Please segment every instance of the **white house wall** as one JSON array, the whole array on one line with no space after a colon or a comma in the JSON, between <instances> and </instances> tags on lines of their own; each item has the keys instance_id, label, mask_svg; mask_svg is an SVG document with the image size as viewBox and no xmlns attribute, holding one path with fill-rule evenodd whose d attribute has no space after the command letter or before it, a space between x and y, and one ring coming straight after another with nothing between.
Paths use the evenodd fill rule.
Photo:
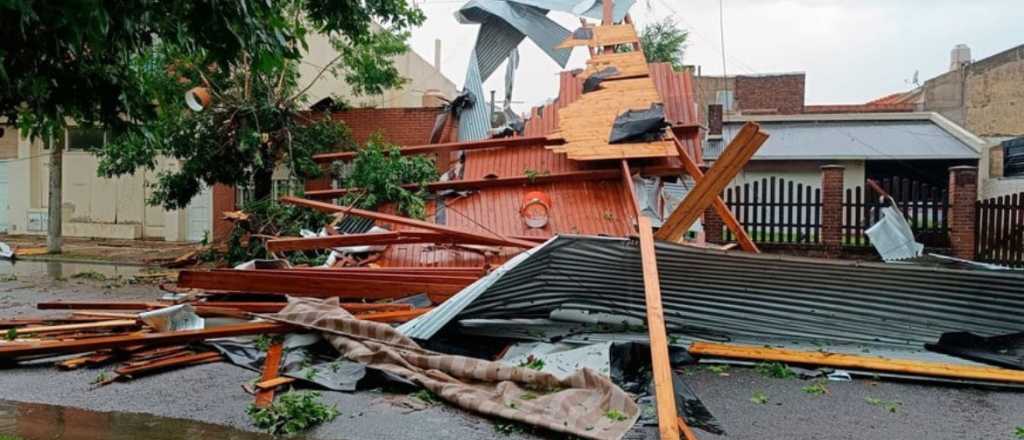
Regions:
<instances>
[{"instance_id":1,"label":"white house wall","mask_svg":"<svg viewBox=\"0 0 1024 440\"><path fill-rule=\"evenodd\" d=\"M830 164L836 164L845 166L844 175L844 189L851 189L864 184L865 178L865 167L863 161L841 161L833 162L811 161L751 161L733 180L727 188L730 188L772 177L806 185L815 188L821 188L821 175L820 166Z\"/></svg>"}]
</instances>

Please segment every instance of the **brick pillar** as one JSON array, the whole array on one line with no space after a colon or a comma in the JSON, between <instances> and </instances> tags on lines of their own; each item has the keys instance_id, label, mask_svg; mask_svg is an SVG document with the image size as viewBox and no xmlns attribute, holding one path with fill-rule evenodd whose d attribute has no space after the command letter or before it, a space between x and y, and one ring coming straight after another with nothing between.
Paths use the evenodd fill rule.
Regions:
<instances>
[{"instance_id":1,"label":"brick pillar","mask_svg":"<svg viewBox=\"0 0 1024 440\"><path fill-rule=\"evenodd\" d=\"M709 207L704 211L703 226L706 241L713 243L720 243L724 241L723 232L724 223L713 207Z\"/></svg>"},{"instance_id":2,"label":"brick pillar","mask_svg":"<svg viewBox=\"0 0 1024 440\"><path fill-rule=\"evenodd\" d=\"M973 166L954 166L949 169L949 188L948 192L950 205L949 209L948 220L951 248L953 256L959 258L973 260L975 256L976 203L977 199L977 168Z\"/></svg>"},{"instance_id":3,"label":"brick pillar","mask_svg":"<svg viewBox=\"0 0 1024 440\"><path fill-rule=\"evenodd\" d=\"M826 165L821 167L821 223L821 241L828 256L835 257L839 256L842 244L842 232L843 212L844 166L840 165Z\"/></svg>"}]
</instances>

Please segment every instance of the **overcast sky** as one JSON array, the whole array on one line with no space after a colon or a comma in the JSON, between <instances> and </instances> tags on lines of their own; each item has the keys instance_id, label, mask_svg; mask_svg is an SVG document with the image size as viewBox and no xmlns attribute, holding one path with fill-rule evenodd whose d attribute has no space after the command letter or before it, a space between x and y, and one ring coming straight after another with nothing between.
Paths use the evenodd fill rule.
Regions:
<instances>
[{"instance_id":1,"label":"overcast sky","mask_svg":"<svg viewBox=\"0 0 1024 440\"><path fill-rule=\"evenodd\" d=\"M724 0L726 70L729 75L740 74L802 71L807 74L806 99L808 104L861 103L887 94L911 88L910 82L916 70L922 82L947 70L952 47L961 42L969 45L976 60L1024 43L1024 0ZM670 16L691 33L683 62L700 66L704 74L719 75L723 70L718 0L638 0L630 12L639 26ZM435 38L442 39L442 72L461 88L478 27L458 23L453 16L463 0L418 0L428 18L425 24L413 32L412 48L433 63ZM528 40L519 48L522 58L516 77L515 107L521 111L557 95L557 73L563 69ZM570 30L578 28L578 18L554 12L549 15ZM569 69L583 66L587 57L585 48L576 48L569 63ZM485 91L503 89L503 68L485 83Z\"/></svg>"}]
</instances>

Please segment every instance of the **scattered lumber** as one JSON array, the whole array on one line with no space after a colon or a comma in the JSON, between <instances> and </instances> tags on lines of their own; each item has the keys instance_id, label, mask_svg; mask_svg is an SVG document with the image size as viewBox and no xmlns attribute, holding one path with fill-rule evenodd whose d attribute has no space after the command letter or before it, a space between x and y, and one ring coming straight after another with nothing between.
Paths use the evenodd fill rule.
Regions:
<instances>
[{"instance_id":1,"label":"scattered lumber","mask_svg":"<svg viewBox=\"0 0 1024 440\"><path fill-rule=\"evenodd\" d=\"M348 207L290 196L280 198L280 202L314 209L330 213L343 213L390 223L438 232L462 239L478 240L482 243L501 246L519 247L529 249L537 245L532 242L502 237L496 234L486 235L441 225L426 222L405 217Z\"/></svg>"},{"instance_id":2,"label":"scattered lumber","mask_svg":"<svg viewBox=\"0 0 1024 440\"><path fill-rule=\"evenodd\" d=\"M485 245L492 244L494 240L475 240L462 237L453 237L449 235L427 231L401 231L397 232L371 233L329 236L325 237L291 237L268 240L266 244L269 251L275 253L279 252L323 249L350 246L387 245L405 244L440 243Z\"/></svg>"},{"instance_id":3,"label":"scattered lumber","mask_svg":"<svg viewBox=\"0 0 1024 440\"><path fill-rule=\"evenodd\" d=\"M690 354L697 356L717 357L733 359L783 362L804 365L822 366L946 378L1015 383L1024 383L1024 371L985 366L962 365L920 361L893 359L880 357L796 350L743 345L694 342L689 349Z\"/></svg>"},{"instance_id":4,"label":"scattered lumber","mask_svg":"<svg viewBox=\"0 0 1024 440\"><path fill-rule=\"evenodd\" d=\"M206 352L202 353L189 353L155 361L142 365L131 367L121 367L114 370L119 376L135 376L175 367L188 366L221 361L223 358L221 354L217 352Z\"/></svg>"},{"instance_id":5,"label":"scattered lumber","mask_svg":"<svg viewBox=\"0 0 1024 440\"><path fill-rule=\"evenodd\" d=\"M16 336L25 335L51 333L68 331L87 330L105 329L137 326L139 322L135 319L121 319L114 320L75 324L44 326L23 327L14 329Z\"/></svg>"},{"instance_id":6,"label":"scattered lumber","mask_svg":"<svg viewBox=\"0 0 1024 440\"><path fill-rule=\"evenodd\" d=\"M720 196L716 195L712 200L712 207L728 228L736 237L737 241L743 250L749 252L760 253L759 249L752 239ZM704 178L704 174L696 163L690 156L683 147L681 140L673 133L673 140L681 162L685 171L697 182Z\"/></svg>"},{"instance_id":7,"label":"scattered lumber","mask_svg":"<svg viewBox=\"0 0 1024 440\"><path fill-rule=\"evenodd\" d=\"M278 387L285 385L290 384L296 381L296 379L289 377L276 377L276 378L256 383L255 385L257 389L262 390L276 389Z\"/></svg>"},{"instance_id":8,"label":"scattered lumber","mask_svg":"<svg viewBox=\"0 0 1024 440\"><path fill-rule=\"evenodd\" d=\"M427 154L448 152L464 150L473 150L495 148L559 145L563 144L564 140L557 138L550 138L543 136L534 136L532 137L513 137L481 140L477 141L442 143L403 147L399 149L401 155ZM347 161L354 158L359 152L337 152L313 155L313 159L318 163L327 164L336 161Z\"/></svg>"},{"instance_id":9,"label":"scattered lumber","mask_svg":"<svg viewBox=\"0 0 1024 440\"><path fill-rule=\"evenodd\" d=\"M80 353L104 349L115 349L121 347L135 345L157 346L168 345L174 345L214 338L249 335L282 333L292 330L294 327L285 324L265 322L256 322L221 326L208 329L111 336L79 340L52 342L40 342L24 344L9 344L0 346L0 359L13 359L26 356Z\"/></svg>"},{"instance_id":10,"label":"scattered lumber","mask_svg":"<svg viewBox=\"0 0 1024 440\"><path fill-rule=\"evenodd\" d=\"M283 355L283 342L274 342L267 351L261 378L262 383L278 378L280 365ZM260 391L257 391L254 406L261 408L269 407L273 401L275 391L273 387L258 387Z\"/></svg>"},{"instance_id":11,"label":"scattered lumber","mask_svg":"<svg viewBox=\"0 0 1024 440\"><path fill-rule=\"evenodd\" d=\"M667 338L657 265L653 233L650 219L642 215L638 217L641 256L646 306L646 318L650 341L651 359L660 437L663 440L679 439L680 430L670 363Z\"/></svg>"},{"instance_id":12,"label":"scattered lumber","mask_svg":"<svg viewBox=\"0 0 1024 440\"><path fill-rule=\"evenodd\" d=\"M279 272L268 273L260 270L200 271L188 270L180 272L178 283L180 287L215 290L229 292L276 294L289 294L313 297L329 297L383 299L393 299L419 293L437 294L450 296L460 291L470 283L443 283L409 282L374 280L352 280L336 276L301 273L287 274Z\"/></svg>"},{"instance_id":13,"label":"scattered lumber","mask_svg":"<svg viewBox=\"0 0 1024 440\"><path fill-rule=\"evenodd\" d=\"M678 242L705 210L745 165L754 154L767 139L768 135L760 130L760 126L752 122L747 122L726 148L705 176L696 182L695 186L677 207L655 235L659 239L669 241Z\"/></svg>"},{"instance_id":14,"label":"scattered lumber","mask_svg":"<svg viewBox=\"0 0 1024 440\"><path fill-rule=\"evenodd\" d=\"M97 310L151 310L166 307L173 304L168 304L157 302L119 301L54 301L50 302L41 302L37 303L36 308L42 310L63 310L67 309L86 310L90 309Z\"/></svg>"}]
</instances>

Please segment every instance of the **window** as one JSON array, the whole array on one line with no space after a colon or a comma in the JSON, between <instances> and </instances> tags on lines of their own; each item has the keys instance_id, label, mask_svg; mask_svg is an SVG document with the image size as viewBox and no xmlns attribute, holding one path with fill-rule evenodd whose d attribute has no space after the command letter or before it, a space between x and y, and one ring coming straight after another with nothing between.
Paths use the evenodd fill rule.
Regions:
<instances>
[{"instance_id":1,"label":"window","mask_svg":"<svg viewBox=\"0 0 1024 440\"><path fill-rule=\"evenodd\" d=\"M87 128L67 128L67 142L66 146L68 151L89 151L97 149L101 147L105 144L105 133L103 129Z\"/></svg>"},{"instance_id":2,"label":"window","mask_svg":"<svg viewBox=\"0 0 1024 440\"><path fill-rule=\"evenodd\" d=\"M1003 177L1024 177L1024 137L1014 139L1002 142L1004 156L1003 159Z\"/></svg>"},{"instance_id":3,"label":"window","mask_svg":"<svg viewBox=\"0 0 1024 440\"><path fill-rule=\"evenodd\" d=\"M729 90L719 90L716 94L716 103L722 105L724 111L728 112L733 110L733 106L734 96L733 91Z\"/></svg>"}]
</instances>

